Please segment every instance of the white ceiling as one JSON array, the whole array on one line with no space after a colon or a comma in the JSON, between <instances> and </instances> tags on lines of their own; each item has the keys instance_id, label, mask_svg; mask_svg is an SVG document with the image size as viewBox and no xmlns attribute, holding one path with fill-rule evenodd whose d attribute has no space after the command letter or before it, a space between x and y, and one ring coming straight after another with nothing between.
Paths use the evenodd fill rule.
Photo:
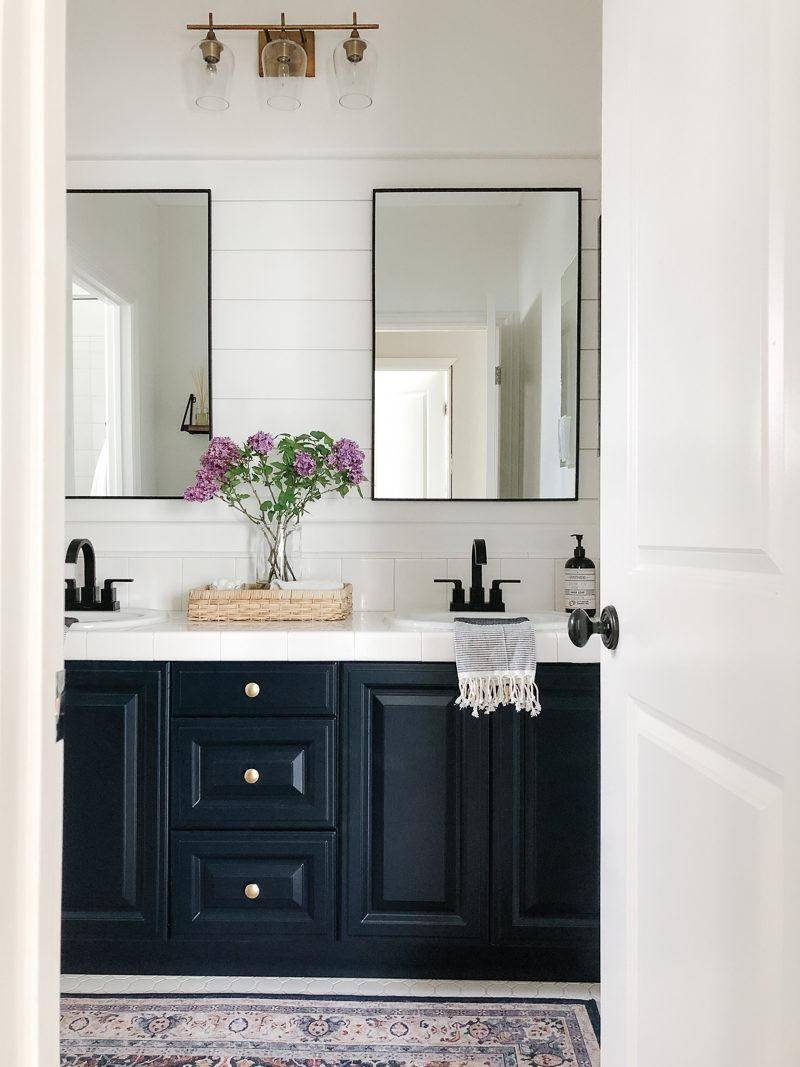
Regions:
<instances>
[{"instance_id":1,"label":"white ceiling","mask_svg":"<svg viewBox=\"0 0 800 1067\"><path fill-rule=\"evenodd\" d=\"M317 34L317 78L306 81L304 107L290 115L260 107L257 96L256 34L221 34L237 55L232 109L217 115L188 107L181 68L197 35L184 30L185 23L204 21L210 4L199 0L68 0L67 143L69 158L261 158L323 156L598 155L600 150L600 80L601 0L365 0L358 18L382 23L373 37L380 58L375 106L364 112L346 112L335 104L330 52L344 33ZM286 6L287 22L348 21L353 8L343 0L296 0ZM281 6L260 0L221 0L213 10L216 22L279 20Z\"/></svg>"}]
</instances>

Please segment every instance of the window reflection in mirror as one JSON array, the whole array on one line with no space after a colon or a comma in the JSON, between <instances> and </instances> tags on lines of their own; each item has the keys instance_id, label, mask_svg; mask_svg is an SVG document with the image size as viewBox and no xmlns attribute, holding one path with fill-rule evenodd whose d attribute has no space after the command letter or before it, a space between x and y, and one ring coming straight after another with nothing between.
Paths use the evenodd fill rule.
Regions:
<instances>
[{"instance_id":1,"label":"window reflection in mirror","mask_svg":"<svg viewBox=\"0 0 800 1067\"><path fill-rule=\"evenodd\" d=\"M555 190L375 190L374 296L375 300L374 373L374 497L384 499L571 499L577 496L579 336L580 192L575 189Z\"/></svg>"},{"instance_id":2,"label":"window reflection in mirror","mask_svg":"<svg viewBox=\"0 0 800 1067\"><path fill-rule=\"evenodd\" d=\"M70 192L67 201L68 268L69 272L66 449L67 496L177 497L192 480L200 457L209 442L209 194L205 191ZM206 394L194 407L194 433L181 432L182 420L190 395Z\"/></svg>"}]
</instances>

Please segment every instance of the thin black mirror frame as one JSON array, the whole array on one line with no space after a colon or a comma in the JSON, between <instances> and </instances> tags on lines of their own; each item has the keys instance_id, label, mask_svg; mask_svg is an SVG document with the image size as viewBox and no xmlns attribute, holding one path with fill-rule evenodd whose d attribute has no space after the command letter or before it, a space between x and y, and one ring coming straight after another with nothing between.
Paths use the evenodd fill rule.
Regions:
<instances>
[{"instance_id":1,"label":"thin black mirror frame","mask_svg":"<svg viewBox=\"0 0 800 1067\"><path fill-rule=\"evenodd\" d=\"M453 502L476 503L569 503L579 501L580 437L581 335L582 321L582 187L471 187L439 187L373 188L372 203L372 416L371 428L373 453L372 462L371 499L383 502L414 503L441 503ZM575 487L573 496L557 497L423 497L405 498L376 496L375 491L375 429L376 409L375 390L377 347L376 258L377 199L380 194L395 193L481 193L493 193L552 192L575 193L577 201L577 347L576 374Z\"/></svg>"},{"instance_id":2,"label":"thin black mirror frame","mask_svg":"<svg viewBox=\"0 0 800 1067\"><path fill-rule=\"evenodd\" d=\"M93 188L67 188L67 194L199 194L205 195L207 204L207 344L209 441L213 435L212 337L212 189L190 188L127 188L123 189ZM125 495L108 496L74 495L66 494L65 500L179 500L184 498L180 495L170 496L137 495L133 496ZM179 411L176 422L181 420Z\"/></svg>"}]
</instances>

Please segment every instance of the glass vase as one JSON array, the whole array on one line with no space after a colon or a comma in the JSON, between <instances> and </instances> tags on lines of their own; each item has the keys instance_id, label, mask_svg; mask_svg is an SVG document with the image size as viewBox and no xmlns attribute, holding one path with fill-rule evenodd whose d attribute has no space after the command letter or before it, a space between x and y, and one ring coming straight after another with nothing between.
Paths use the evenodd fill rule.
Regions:
<instances>
[{"instance_id":1,"label":"glass vase","mask_svg":"<svg viewBox=\"0 0 800 1067\"><path fill-rule=\"evenodd\" d=\"M281 516L270 525L263 527L258 548L256 564L256 583L263 587L270 587L275 580L292 581L297 577L292 565L292 556L296 553L300 527L298 521L293 517Z\"/></svg>"}]
</instances>

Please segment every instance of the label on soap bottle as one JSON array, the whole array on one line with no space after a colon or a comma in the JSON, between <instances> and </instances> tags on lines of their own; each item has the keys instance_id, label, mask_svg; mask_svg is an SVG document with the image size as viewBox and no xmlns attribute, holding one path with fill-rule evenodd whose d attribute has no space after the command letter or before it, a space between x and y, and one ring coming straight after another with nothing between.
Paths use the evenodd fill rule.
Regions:
<instances>
[{"instance_id":1,"label":"label on soap bottle","mask_svg":"<svg viewBox=\"0 0 800 1067\"><path fill-rule=\"evenodd\" d=\"M592 568L570 568L565 570L564 590L565 608L568 612L578 608L586 610L596 610L596 570Z\"/></svg>"}]
</instances>

